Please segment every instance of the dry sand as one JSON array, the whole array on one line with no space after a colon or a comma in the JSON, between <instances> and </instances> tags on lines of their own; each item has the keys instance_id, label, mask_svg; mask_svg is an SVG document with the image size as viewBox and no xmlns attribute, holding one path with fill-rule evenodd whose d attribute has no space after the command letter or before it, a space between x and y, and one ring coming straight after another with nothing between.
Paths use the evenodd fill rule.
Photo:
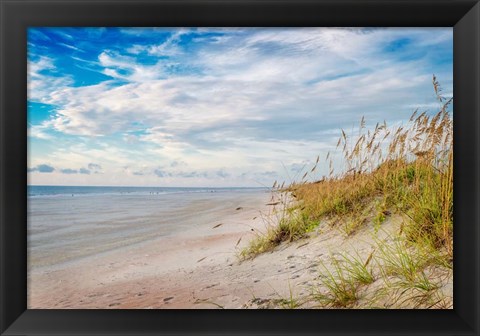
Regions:
<instances>
[{"instance_id":1,"label":"dry sand","mask_svg":"<svg viewBox=\"0 0 480 336\"><path fill-rule=\"evenodd\" d=\"M291 243L283 243L275 251L262 254L252 260L239 261L238 253L254 236L254 232L264 231L266 224L259 215L260 211L265 214L271 210L271 206L267 206L269 195L264 195L256 201L257 206L239 204L225 212L221 221L216 221L167 237L163 237L140 244L100 254L58 268L43 268L30 272L29 282L29 308L220 308L267 308L278 307L282 299L288 299L291 293L300 301L306 298L314 288L320 288L321 262L328 264L330 257L343 252L358 252L364 259L371 253L374 240L372 227L366 226L352 237L347 237L337 229L322 225L307 238ZM383 225L378 237L383 239L399 230L399 220L390 217ZM451 274L441 285L447 294L451 294L452 288ZM383 285L377 280L367 290L373 290ZM303 307L312 307L314 303L306 303Z\"/></svg>"}]
</instances>

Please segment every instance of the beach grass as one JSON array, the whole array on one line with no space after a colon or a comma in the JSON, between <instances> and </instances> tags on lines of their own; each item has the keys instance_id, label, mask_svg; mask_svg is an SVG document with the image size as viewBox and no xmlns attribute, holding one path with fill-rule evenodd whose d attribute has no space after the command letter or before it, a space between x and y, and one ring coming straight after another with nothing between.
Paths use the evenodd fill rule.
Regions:
<instances>
[{"instance_id":1,"label":"beach grass","mask_svg":"<svg viewBox=\"0 0 480 336\"><path fill-rule=\"evenodd\" d=\"M382 230L382 226L390 217L401 218L400 228L396 235L386 240L374 239L375 245L366 263L360 255L342 255L341 259L334 258L320 271L321 285L310 297L324 307L353 307L359 301L359 289L375 282L374 272L383 284L383 288L376 291L370 301L374 306L385 294L394 307L401 307L405 304L415 307L441 307L445 299L437 291L438 285L425 270L429 267L437 266L446 269L453 269L453 122L449 109L453 99L444 98L437 80L434 75L432 82L439 108L435 114L415 110L407 122L390 128L384 121L367 130L365 118L361 119L357 132L349 136L343 129L336 144L337 151L326 155L324 163L328 168L328 176L316 177L315 172L322 162L318 156L313 166L303 173L302 178L287 185L274 183L273 188L276 199L266 231L258 234L240 253L242 259L253 258L259 254L272 250L284 242L290 242L306 237L322 225L338 228L347 237L354 237L357 232L367 227L374 227L373 236ZM371 258L375 260L376 270L372 270ZM343 170L336 172L334 167L339 167Z\"/></svg>"},{"instance_id":2,"label":"beach grass","mask_svg":"<svg viewBox=\"0 0 480 336\"><path fill-rule=\"evenodd\" d=\"M374 282L374 277L368 265L372 259L373 251L364 262L359 255L342 254L340 259L331 256L329 267L325 263L321 263L320 280L323 286L320 288L314 288L312 295L313 300L321 304L322 307L339 307L346 308L351 306L357 302L360 297L359 290L361 286L368 285Z\"/></svg>"},{"instance_id":3,"label":"beach grass","mask_svg":"<svg viewBox=\"0 0 480 336\"><path fill-rule=\"evenodd\" d=\"M335 174L333 156L328 152L325 163L330 167L330 174L310 183L305 179L316 170L321 161L318 156L314 166L305 173L300 181L295 181L286 187L275 183L273 189L281 195L275 213L277 217L275 223L267 226L266 232L259 234L241 254L245 257L251 257L263 252L269 251L282 242L297 240L317 227L322 220L340 228L348 235L352 235L366 223L373 222L378 230L389 215L400 214L405 218L402 225L402 233L412 242L431 246L438 250L443 248L451 258L453 254L453 124L449 109L452 99L446 100L441 94L440 87L434 75L433 85L441 109L434 116L415 110L406 124L388 128L386 123L377 123L373 130L366 130L364 117L360 122L358 135L349 136L342 130L336 146L342 156L344 170Z\"/></svg>"}]
</instances>

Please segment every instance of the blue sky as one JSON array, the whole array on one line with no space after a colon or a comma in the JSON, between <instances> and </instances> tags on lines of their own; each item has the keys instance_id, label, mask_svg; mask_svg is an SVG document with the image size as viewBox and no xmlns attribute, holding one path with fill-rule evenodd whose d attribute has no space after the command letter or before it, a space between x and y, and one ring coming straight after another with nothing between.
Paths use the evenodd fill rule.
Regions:
<instances>
[{"instance_id":1,"label":"blue sky","mask_svg":"<svg viewBox=\"0 0 480 336\"><path fill-rule=\"evenodd\" d=\"M300 168L333 151L341 128L351 131L364 115L369 128L384 120L391 124L399 124L407 120L416 107L433 113L438 109L430 82L434 73L443 86L445 96L452 96L453 30L449 28L172 28L29 28L28 33L28 125L29 146L28 171L29 184L61 185L204 186L271 186L274 180L290 181ZM318 169L318 176L326 173L327 167Z\"/></svg>"}]
</instances>

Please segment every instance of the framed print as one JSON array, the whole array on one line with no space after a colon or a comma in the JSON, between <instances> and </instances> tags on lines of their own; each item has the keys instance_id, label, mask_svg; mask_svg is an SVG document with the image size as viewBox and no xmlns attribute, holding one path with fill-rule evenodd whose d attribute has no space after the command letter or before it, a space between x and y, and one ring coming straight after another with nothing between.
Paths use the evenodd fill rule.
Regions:
<instances>
[{"instance_id":1,"label":"framed print","mask_svg":"<svg viewBox=\"0 0 480 336\"><path fill-rule=\"evenodd\" d=\"M30 334L422 334L478 334L479 273L478 166L480 5L475 1L366 1L315 2L129 1L34 2L3 1L1 35L1 151L2 158L1 191L1 333L7 335Z\"/></svg>"}]
</instances>

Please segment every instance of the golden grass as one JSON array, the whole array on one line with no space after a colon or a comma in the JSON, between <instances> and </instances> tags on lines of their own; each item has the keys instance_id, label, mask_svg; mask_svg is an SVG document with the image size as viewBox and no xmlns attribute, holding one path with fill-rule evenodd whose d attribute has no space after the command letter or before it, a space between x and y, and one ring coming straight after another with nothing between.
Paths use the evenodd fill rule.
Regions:
<instances>
[{"instance_id":1,"label":"golden grass","mask_svg":"<svg viewBox=\"0 0 480 336\"><path fill-rule=\"evenodd\" d=\"M330 174L312 182L308 182L322 162L318 156L313 167L308 169L300 180L286 186L275 183L272 189L277 198L266 231L258 234L241 253L241 258L252 258L261 253L273 250L277 245L304 237L321 223L326 223L341 230L346 236L352 236L369 223L373 224L375 236L382 227L382 223L391 215L403 219L398 235L383 241L377 238L371 254L363 261L361 256L343 255L341 259L331 258L329 265L322 263L323 268L320 272L320 284L306 301L312 300L323 307L354 308L451 308L451 298L446 297L439 288L438 274L446 273L449 278L453 267L453 123L449 110L452 99L446 100L441 94L440 85L434 75L433 86L440 107L438 113L431 115L415 110L406 124L390 128L385 122L379 123L372 130L367 130L365 118L361 119L358 133L349 137L343 129L337 143L337 153L342 159L343 171L335 172L333 155L329 152L324 161ZM292 297L285 301L290 308L297 308L299 300Z\"/></svg>"},{"instance_id":2,"label":"golden grass","mask_svg":"<svg viewBox=\"0 0 480 336\"><path fill-rule=\"evenodd\" d=\"M315 228L321 220L327 220L331 225L340 227L347 235L352 235L367 222L373 222L378 230L386 217L396 212L407 218L402 227L402 232L411 242L431 246L437 250L445 250L451 260L453 255L453 123L448 109L453 99L446 100L440 93L440 87L434 75L433 84L440 108L436 114L432 115L415 111L406 124L394 128L388 127L386 123L378 123L373 130L366 130L364 117L360 122L359 133L349 137L343 129L336 145L343 158L343 171L335 173L333 157L329 152L324 163L328 165L330 174L314 182L308 182L304 179L313 173L321 162L318 156L314 166L305 173L300 181L294 182L286 187L280 186L275 182L273 189L279 193L286 192L277 208L277 225L270 225L264 234L257 236L242 253L242 257L252 257L259 253L271 250L283 241L291 241L303 237L305 233Z\"/></svg>"}]
</instances>

